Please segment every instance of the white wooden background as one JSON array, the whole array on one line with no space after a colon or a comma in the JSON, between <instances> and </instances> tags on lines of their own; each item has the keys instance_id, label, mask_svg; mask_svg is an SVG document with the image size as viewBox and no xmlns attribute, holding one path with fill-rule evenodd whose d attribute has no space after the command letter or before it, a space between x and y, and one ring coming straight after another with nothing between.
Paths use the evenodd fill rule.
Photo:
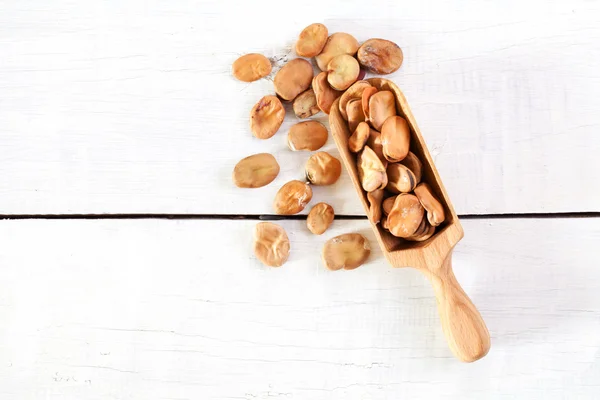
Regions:
<instances>
[{"instance_id":1,"label":"white wooden background","mask_svg":"<svg viewBox=\"0 0 600 400\"><path fill-rule=\"evenodd\" d=\"M251 232L256 221L211 219L177 220L73 220L70 214L270 214L273 195L286 180L301 177L308 154L288 151L284 138L295 117L289 115L279 134L267 141L254 140L248 130L248 112L258 98L273 91L270 80L243 84L230 77L230 64L241 54L256 50L276 59L276 67L294 55L291 49L298 32L310 22L324 22L333 31L347 31L361 40L377 36L395 41L404 49L405 63L392 77L405 92L459 214L600 212L600 112L600 3L582 0L554 1L309 1L286 4L280 1L120 1L0 0L0 214L16 218L0 222L0 399L438 399L597 399L600 395L600 271L598 267L600 218L485 218L463 220L466 238L455 248L456 275L481 312L492 334L492 349L486 359L467 365L453 359L443 338L431 288L418 271L389 268L377 250L366 267L350 272L327 272L318 255L325 239L344 232L359 231L374 241L365 220L337 220L323 238L310 235L302 221L281 221L292 241L291 260L281 269L264 268L251 253ZM270 186L251 191L234 188L229 175L238 159L263 150L274 153L282 167L281 174ZM315 190L315 201L331 202L339 215L363 215L346 173L335 186ZM25 214L65 216L61 220L20 219ZM337 153L331 139L325 149Z\"/></svg>"}]
</instances>

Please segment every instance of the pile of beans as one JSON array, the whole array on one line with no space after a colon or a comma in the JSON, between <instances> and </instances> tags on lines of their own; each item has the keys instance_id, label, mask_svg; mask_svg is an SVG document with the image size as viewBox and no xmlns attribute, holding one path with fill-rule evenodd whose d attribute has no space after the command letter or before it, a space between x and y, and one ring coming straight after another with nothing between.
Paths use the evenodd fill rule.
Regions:
<instances>
[{"instance_id":1,"label":"pile of beans","mask_svg":"<svg viewBox=\"0 0 600 400\"><path fill-rule=\"evenodd\" d=\"M371 206L370 217L389 229L391 233L412 240L422 240L430 231L430 227L443 221L443 208L436 208L439 204L425 183L419 184L421 174L419 158L408 151L410 143L410 132L405 120L395 114L394 95L386 91L379 92L363 79L366 71L377 74L389 74L399 69L403 60L402 50L395 43L381 39L370 39L361 44L350 34L339 32L330 35L326 26L316 23L308 26L300 34L295 47L296 53L299 57L288 62L276 73L273 80L275 93L263 96L250 111L250 130L257 139L268 139L276 134L284 120L285 114L284 102L290 102L296 117L306 119L320 112L329 113L335 100L340 97L340 111L348 122L352 135L349 142L350 150L356 153L362 186L367 191ZM313 198L311 185L330 185L335 183L341 175L341 162L327 152L320 151L310 155L305 167L306 181L293 180L283 185L277 193L273 202L274 212L285 216L302 212ZM332 270L357 268L366 261L370 253L370 246L367 239L356 233L348 233L330 239L325 243L322 254L324 265ZM277 224L262 221L254 229L254 251L259 261L269 266L282 266L289 256L290 242L285 230ZM279 174L279 165L273 155L262 153L243 158L234 168L233 179L236 186L243 188L258 188L270 184ZM329 138L327 128L317 121L309 120L295 124L288 132L288 146L293 151L318 151ZM240 57L233 63L232 74L242 82L251 82L268 76L272 71L271 61L264 55L253 53ZM334 210L329 204L321 202L312 207L307 218L307 228L318 236L326 231L334 219ZM312 64L306 58L313 58L321 72L315 75ZM427 210L427 224L423 226L424 209Z\"/></svg>"}]
</instances>

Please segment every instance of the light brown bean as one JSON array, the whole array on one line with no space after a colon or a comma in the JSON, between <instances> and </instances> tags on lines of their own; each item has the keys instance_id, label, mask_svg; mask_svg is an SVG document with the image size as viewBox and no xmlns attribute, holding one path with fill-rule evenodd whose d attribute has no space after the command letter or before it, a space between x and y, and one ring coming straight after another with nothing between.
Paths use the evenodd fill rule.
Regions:
<instances>
[{"instance_id":1,"label":"light brown bean","mask_svg":"<svg viewBox=\"0 0 600 400\"><path fill-rule=\"evenodd\" d=\"M381 134L382 134L381 140L383 147L383 154L386 159L391 162L397 162L403 160L408 154L410 146L410 128L406 120L399 116L391 116L385 120L382 126Z\"/></svg>"},{"instance_id":2,"label":"light brown bean","mask_svg":"<svg viewBox=\"0 0 600 400\"><path fill-rule=\"evenodd\" d=\"M300 56L309 58L314 57L320 54L328 38L328 30L325 25L318 23L313 23L302 30L296 43L296 53Z\"/></svg>"},{"instance_id":3,"label":"light brown bean","mask_svg":"<svg viewBox=\"0 0 600 400\"><path fill-rule=\"evenodd\" d=\"M305 170L308 181L317 186L322 186L334 184L338 180L341 175L341 162L336 158L325 152L317 152L309 158L306 164Z\"/></svg>"},{"instance_id":4,"label":"light brown bean","mask_svg":"<svg viewBox=\"0 0 600 400\"><path fill-rule=\"evenodd\" d=\"M349 55L343 54L335 57L329 62L327 67L328 75L328 81L332 88L341 91L348 89L357 79L360 71L360 67L357 60Z\"/></svg>"},{"instance_id":5,"label":"light brown bean","mask_svg":"<svg viewBox=\"0 0 600 400\"><path fill-rule=\"evenodd\" d=\"M388 183L386 189L392 193L396 194L401 193L408 193L414 190L418 183L414 174L411 170L402 164L394 163L389 163L387 169Z\"/></svg>"},{"instance_id":6,"label":"light brown bean","mask_svg":"<svg viewBox=\"0 0 600 400\"><path fill-rule=\"evenodd\" d=\"M369 125L365 122L360 122L357 126L350 138L348 140L348 147L351 152L357 153L363 149L369 138L370 134L370 129Z\"/></svg>"},{"instance_id":7,"label":"light brown bean","mask_svg":"<svg viewBox=\"0 0 600 400\"><path fill-rule=\"evenodd\" d=\"M299 94L305 91L310 87L313 77L313 67L309 62L301 58L297 58L290 61L283 66L276 74L274 80L275 91L282 99L290 101L295 99Z\"/></svg>"},{"instance_id":8,"label":"light brown bean","mask_svg":"<svg viewBox=\"0 0 600 400\"><path fill-rule=\"evenodd\" d=\"M403 60L403 53L401 49L396 43L382 39L369 39L362 44L358 50L357 55L358 60L363 67L372 72L379 74L389 74L398 70L402 64Z\"/></svg>"},{"instance_id":9,"label":"light brown bean","mask_svg":"<svg viewBox=\"0 0 600 400\"><path fill-rule=\"evenodd\" d=\"M283 227L270 222L261 222L256 225L254 229L254 252L256 256L265 266L278 267L284 264L287 260L289 256L290 244L287 234Z\"/></svg>"},{"instance_id":10,"label":"light brown bean","mask_svg":"<svg viewBox=\"0 0 600 400\"><path fill-rule=\"evenodd\" d=\"M372 192L367 192L367 197L369 204L369 217L374 224L380 222L382 215L382 202L385 192L383 189L379 189Z\"/></svg>"},{"instance_id":11,"label":"light brown bean","mask_svg":"<svg viewBox=\"0 0 600 400\"><path fill-rule=\"evenodd\" d=\"M370 254L370 243L365 237L357 233L347 233L330 239L324 244L322 256L325 267L330 270L335 271L342 269L351 270L357 268L366 262Z\"/></svg>"},{"instance_id":12,"label":"light brown bean","mask_svg":"<svg viewBox=\"0 0 600 400\"><path fill-rule=\"evenodd\" d=\"M234 77L243 82L252 82L262 78L270 74L272 69L271 61L263 55L256 53L250 53L242 56L235 60L232 66L232 73Z\"/></svg>"},{"instance_id":13,"label":"light brown bean","mask_svg":"<svg viewBox=\"0 0 600 400\"><path fill-rule=\"evenodd\" d=\"M331 107L333 103L342 93L331 88L327 80L327 72L321 72L313 78L312 85L316 98L318 106L324 113L329 114Z\"/></svg>"},{"instance_id":14,"label":"light brown bean","mask_svg":"<svg viewBox=\"0 0 600 400\"><path fill-rule=\"evenodd\" d=\"M334 211L333 207L326 203L321 202L313 206L309 213L307 217L307 226L310 231L314 234L319 235L323 234L330 226L334 219Z\"/></svg>"},{"instance_id":15,"label":"light brown bean","mask_svg":"<svg viewBox=\"0 0 600 400\"><path fill-rule=\"evenodd\" d=\"M280 170L280 167L275 158L270 153L259 153L247 157L239 161L234 168L232 176L235 186L242 188L256 188L265 186L272 182L277 176Z\"/></svg>"},{"instance_id":16,"label":"light brown bean","mask_svg":"<svg viewBox=\"0 0 600 400\"><path fill-rule=\"evenodd\" d=\"M365 121L365 118L362 110L361 103L361 99L352 99L347 103L346 110L348 117L348 123L350 132L354 132L357 127L359 123Z\"/></svg>"},{"instance_id":17,"label":"light brown bean","mask_svg":"<svg viewBox=\"0 0 600 400\"><path fill-rule=\"evenodd\" d=\"M273 204L273 208L276 214L285 215L292 215L301 212L312 199L312 188L307 184L297 180L292 180L281 187L277 193Z\"/></svg>"},{"instance_id":18,"label":"light brown bean","mask_svg":"<svg viewBox=\"0 0 600 400\"><path fill-rule=\"evenodd\" d=\"M438 199L434 196L432 191L430 187L427 183L423 182L417 186L414 190L415 194L423 206L427 211L427 218L430 224L435 227L439 225L444 222L445 218L445 213L444 208Z\"/></svg>"},{"instance_id":19,"label":"light brown bean","mask_svg":"<svg viewBox=\"0 0 600 400\"><path fill-rule=\"evenodd\" d=\"M411 194L406 194L404 193L397 196L391 211L388 215L388 224L390 233L395 236L403 238L406 238L414 234L420 225L424 216L424 210L417 197Z\"/></svg>"},{"instance_id":20,"label":"light brown bean","mask_svg":"<svg viewBox=\"0 0 600 400\"><path fill-rule=\"evenodd\" d=\"M370 120L369 109L369 102L372 95L378 92L377 88L371 86L370 88L366 88L362 93L361 99L363 111L364 114L367 122Z\"/></svg>"},{"instance_id":21,"label":"light brown bean","mask_svg":"<svg viewBox=\"0 0 600 400\"><path fill-rule=\"evenodd\" d=\"M369 121L375 130L381 131L382 126L386 119L392 116L396 115L396 102L394 94L389 91L378 91L369 98Z\"/></svg>"},{"instance_id":22,"label":"light brown bean","mask_svg":"<svg viewBox=\"0 0 600 400\"><path fill-rule=\"evenodd\" d=\"M314 151L319 149L324 146L328 138L328 132L325 126L317 121L306 121L295 124L291 127L288 133L288 146L293 151L305 150L310 151Z\"/></svg>"},{"instance_id":23,"label":"light brown bean","mask_svg":"<svg viewBox=\"0 0 600 400\"><path fill-rule=\"evenodd\" d=\"M358 175L363 189L367 192L371 192L378 189L384 189L388 181L385 167L381 160L377 156L375 152L368 146L365 146L358 156L357 165Z\"/></svg>"},{"instance_id":24,"label":"light brown bean","mask_svg":"<svg viewBox=\"0 0 600 400\"><path fill-rule=\"evenodd\" d=\"M250 115L250 128L254 136L260 139L267 139L272 137L279 129L284 119L285 114L285 110L280 100L275 96L269 95L263 97L252 109Z\"/></svg>"},{"instance_id":25,"label":"light brown bean","mask_svg":"<svg viewBox=\"0 0 600 400\"><path fill-rule=\"evenodd\" d=\"M327 71L327 66L333 57L343 54L352 55L356 54L359 47L358 41L351 35L346 33L339 32L333 34L328 38L326 43L320 54L315 57L315 60L319 68L323 71Z\"/></svg>"},{"instance_id":26,"label":"light brown bean","mask_svg":"<svg viewBox=\"0 0 600 400\"><path fill-rule=\"evenodd\" d=\"M422 177L423 166L421 162L415 154L409 151L407 155L400 163L404 165L410 169L414 174L417 182L420 182Z\"/></svg>"},{"instance_id":27,"label":"light brown bean","mask_svg":"<svg viewBox=\"0 0 600 400\"><path fill-rule=\"evenodd\" d=\"M346 109L347 103L351 100L356 98L361 99L365 89L373 87L371 85L368 81L360 80L351 85L345 92L341 95L339 103L339 109L341 114L345 120L348 120Z\"/></svg>"}]
</instances>

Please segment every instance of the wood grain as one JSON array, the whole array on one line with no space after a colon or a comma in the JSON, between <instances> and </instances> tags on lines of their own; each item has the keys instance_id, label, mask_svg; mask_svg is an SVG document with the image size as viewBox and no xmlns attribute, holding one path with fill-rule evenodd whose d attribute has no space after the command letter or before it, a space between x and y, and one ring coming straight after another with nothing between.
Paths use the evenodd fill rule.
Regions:
<instances>
[{"instance_id":1,"label":"wood grain","mask_svg":"<svg viewBox=\"0 0 600 400\"><path fill-rule=\"evenodd\" d=\"M600 271L593 251L600 238L600 219L463 220L466 236L455 248L453 262L456 275L487 321L495 345L484 359L474 364L461 364L450 353L441 328L431 285L415 269L390 269L375 245L370 262L355 271L329 272L321 264L319 250L326 239L345 232L360 232L375 241L367 221L336 221L322 238L308 233L303 221L280 221L290 236L292 250L289 262L280 269L264 268L253 256L251 246L252 221L50 221L46 220L4 221L0 225L0 396L6 400L49 398L86 400L107 399L335 399L522 398L535 399L594 398L599 390L600 362Z\"/></svg>"},{"instance_id":2,"label":"wood grain","mask_svg":"<svg viewBox=\"0 0 600 400\"><path fill-rule=\"evenodd\" d=\"M301 177L308 153L291 153L284 142L287 131L296 120L291 111L280 133L266 142L253 139L248 128L248 111L259 98L273 91L271 80L248 84L235 81L230 74L231 63L244 52L262 52L275 60L274 73L289 57L297 33L315 19L314 9L332 31L348 31L362 41L374 36L394 40L404 49L404 66L391 77L405 92L458 214L578 211L600 211L600 188L590 183L597 181L600 117L594 100L600 89L600 36L598 4L581 0L550 5L540 1L485 4L476 1L411 3L381 0L366 7L359 3L309 1L282 19L280 2L264 0L246 3L210 0L200 3L174 1L170 2L110 1L92 6L65 0L52 1L0 2L0 167L0 214L130 213L270 214L273 195L284 182ZM275 183L251 193L234 188L230 174L236 162L249 154L272 151L283 168ZM331 202L338 214L363 214L345 173L336 185L318 190L316 197ZM325 149L335 153L331 139Z\"/></svg>"}]
</instances>

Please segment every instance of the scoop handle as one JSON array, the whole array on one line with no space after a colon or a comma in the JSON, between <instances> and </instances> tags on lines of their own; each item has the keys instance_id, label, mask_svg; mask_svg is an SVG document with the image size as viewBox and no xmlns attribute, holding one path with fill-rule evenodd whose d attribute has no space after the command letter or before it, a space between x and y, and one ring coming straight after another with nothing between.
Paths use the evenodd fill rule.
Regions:
<instances>
[{"instance_id":1,"label":"scoop handle","mask_svg":"<svg viewBox=\"0 0 600 400\"><path fill-rule=\"evenodd\" d=\"M432 283L436 297L443 330L450 348L457 358L465 362L473 362L483 357L488 353L490 346L490 336L485 323L475 306L459 284L452 270L451 259L452 255L450 252L439 269L429 269L429 277Z\"/></svg>"}]
</instances>

